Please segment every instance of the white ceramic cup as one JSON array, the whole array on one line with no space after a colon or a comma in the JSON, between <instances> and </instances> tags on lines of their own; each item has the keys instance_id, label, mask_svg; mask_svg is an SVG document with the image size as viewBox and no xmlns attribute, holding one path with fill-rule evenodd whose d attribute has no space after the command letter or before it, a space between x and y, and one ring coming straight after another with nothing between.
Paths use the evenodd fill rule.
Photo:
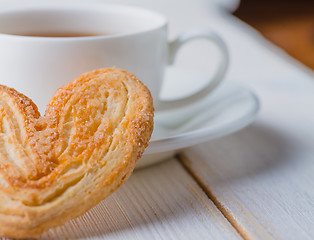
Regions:
<instances>
[{"instance_id":1,"label":"white ceramic cup","mask_svg":"<svg viewBox=\"0 0 314 240\"><path fill-rule=\"evenodd\" d=\"M228 64L228 52L224 43L218 35L209 30L184 33L172 42L168 42L167 35L167 20L164 16L149 10L119 5L89 5L76 4L68 5L61 4L57 5L50 5L13 8L0 11L0 83L16 89L31 98L38 106L40 111L44 112L45 107L52 95L57 89L85 72L99 68L115 66L134 73L142 82L146 84L152 93L155 107L157 111L173 109L195 102L209 94L223 78ZM186 42L197 38L207 39L216 44L222 55L220 63L215 75L203 89L186 98L169 101L162 101L159 97L165 70L168 64L172 64L179 48ZM31 34L46 34L49 33L77 33L96 34L96 36L70 37L47 37L25 36Z\"/></svg>"}]
</instances>

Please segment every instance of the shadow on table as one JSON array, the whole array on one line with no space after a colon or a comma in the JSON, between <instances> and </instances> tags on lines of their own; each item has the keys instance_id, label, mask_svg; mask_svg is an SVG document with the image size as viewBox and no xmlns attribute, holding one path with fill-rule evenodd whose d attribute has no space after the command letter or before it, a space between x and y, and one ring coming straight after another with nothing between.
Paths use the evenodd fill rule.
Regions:
<instances>
[{"instance_id":1,"label":"shadow on table","mask_svg":"<svg viewBox=\"0 0 314 240\"><path fill-rule=\"evenodd\" d=\"M235 180L261 174L267 174L279 167L281 168L288 164L294 153L294 145L289 138L275 129L259 124L254 124L239 132L220 139L208 142L187 150L187 152L181 156L182 162L190 172L198 171L199 166L204 165L201 169L208 168L207 176L212 184Z\"/></svg>"},{"instance_id":2,"label":"shadow on table","mask_svg":"<svg viewBox=\"0 0 314 240\"><path fill-rule=\"evenodd\" d=\"M148 239L159 232L155 229L162 229L173 233L176 220L184 221L186 219L190 220L189 215L197 213L198 217L203 218L210 217L211 213L203 212L205 208L197 209L197 202L196 191L199 187L176 161L172 160L147 168L136 171L124 186L81 217L71 221L60 227L51 230L37 239L104 239L127 239L132 233L132 238L147 236ZM196 176L198 171L208 176L211 184L222 184L261 174L266 174L276 168L283 167L288 164L289 158L293 151L293 146L284 135L271 128L255 124L235 134L202 144L187 150L182 162L189 171ZM186 226L193 228L192 224L180 222Z\"/></svg>"},{"instance_id":3,"label":"shadow on table","mask_svg":"<svg viewBox=\"0 0 314 240\"><path fill-rule=\"evenodd\" d=\"M193 221L197 224L199 220L208 218L212 215L198 203L199 199L207 199L207 197L200 188L197 183L193 180L175 158L171 160L154 166L136 171L127 182L117 191L82 216L67 223L63 226L50 230L37 239L41 239L118 239L126 239L133 238L150 239L154 237L160 237L158 231L175 233L179 238L183 233L178 227L177 219L180 219L180 224L186 225L185 230L193 233L190 216L196 212L198 217L193 216Z\"/></svg>"}]
</instances>

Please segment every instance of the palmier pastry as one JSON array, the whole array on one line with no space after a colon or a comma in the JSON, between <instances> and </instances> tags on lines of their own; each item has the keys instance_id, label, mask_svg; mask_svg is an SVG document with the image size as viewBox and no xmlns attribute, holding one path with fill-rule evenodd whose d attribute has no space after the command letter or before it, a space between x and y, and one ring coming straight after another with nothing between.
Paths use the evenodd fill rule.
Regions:
<instances>
[{"instance_id":1,"label":"palmier pastry","mask_svg":"<svg viewBox=\"0 0 314 240\"><path fill-rule=\"evenodd\" d=\"M31 237L42 233L49 228L61 225L68 220L81 215L118 188L130 175L148 143L153 129L153 107L152 100L149 90L133 75L125 71L114 68L96 70L81 76L58 90L49 103L44 116L40 116L37 107L30 99L13 89L5 86L0 86L0 112L1 116L0 133L0 236L4 237L19 238Z\"/></svg>"}]
</instances>

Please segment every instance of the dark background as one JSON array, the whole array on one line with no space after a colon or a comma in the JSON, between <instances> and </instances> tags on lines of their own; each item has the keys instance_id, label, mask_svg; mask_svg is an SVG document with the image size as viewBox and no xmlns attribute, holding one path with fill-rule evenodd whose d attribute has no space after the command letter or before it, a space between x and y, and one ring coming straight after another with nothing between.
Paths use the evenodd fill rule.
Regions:
<instances>
[{"instance_id":1,"label":"dark background","mask_svg":"<svg viewBox=\"0 0 314 240\"><path fill-rule=\"evenodd\" d=\"M314 70L314 0L241 0L240 6L233 14L247 23L263 34L268 39L283 49L289 54Z\"/></svg>"}]
</instances>

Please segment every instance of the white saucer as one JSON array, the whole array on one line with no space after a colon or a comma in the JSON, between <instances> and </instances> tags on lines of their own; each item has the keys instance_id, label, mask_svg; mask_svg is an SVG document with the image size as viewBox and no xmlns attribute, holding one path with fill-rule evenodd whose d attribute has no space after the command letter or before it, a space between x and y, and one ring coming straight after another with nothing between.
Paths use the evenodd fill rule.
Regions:
<instances>
[{"instance_id":1,"label":"white saucer","mask_svg":"<svg viewBox=\"0 0 314 240\"><path fill-rule=\"evenodd\" d=\"M212 94L201 101L191 106L181 109L166 113L155 113L155 126L152 138L148 147L144 153L143 157L140 159L136 168L145 167L169 158L184 148L189 147L207 141L230 134L243 128L253 121L259 109L259 101L255 94L250 90L242 86L226 82L219 87Z\"/></svg>"}]
</instances>

